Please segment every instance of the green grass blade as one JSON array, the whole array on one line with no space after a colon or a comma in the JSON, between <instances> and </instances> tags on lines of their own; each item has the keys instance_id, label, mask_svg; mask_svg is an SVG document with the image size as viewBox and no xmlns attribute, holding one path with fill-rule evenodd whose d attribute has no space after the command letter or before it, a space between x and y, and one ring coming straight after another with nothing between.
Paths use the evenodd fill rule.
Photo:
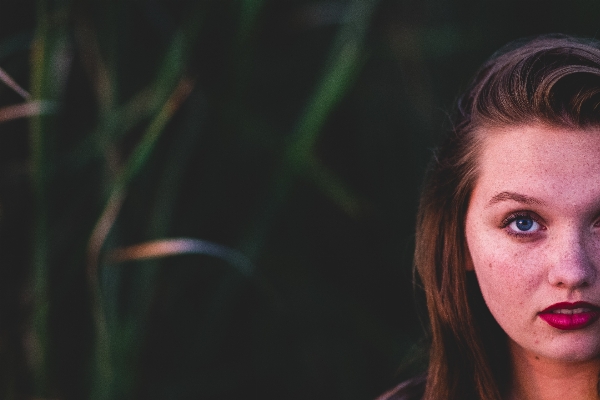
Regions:
<instances>
[{"instance_id":1,"label":"green grass blade","mask_svg":"<svg viewBox=\"0 0 600 400\"><path fill-rule=\"evenodd\" d=\"M34 198L35 221L33 230L32 267L31 289L33 300L33 307L30 326L30 353L35 392L42 395L49 389L48 376L49 372L48 357L49 345L48 322L49 299L48 294L49 261L48 226L48 186L52 171L52 162L48 153L49 136L52 131L52 118L35 112L30 124L31 168L31 181ZM69 62L69 43L64 19L56 19L50 25L51 12L46 1L37 1L37 25L31 52L31 97L39 104L57 104L64 88L64 80Z\"/></svg>"},{"instance_id":2,"label":"green grass blade","mask_svg":"<svg viewBox=\"0 0 600 400\"><path fill-rule=\"evenodd\" d=\"M113 388L114 373L111 358L111 338L106 322L100 290L98 276L98 261L101 248L115 221L128 185L135 176L140 172L150 156L161 134L175 112L190 92L194 84L189 79L183 78L150 124L141 140L134 150L122 172L118 176L111 189L108 203L96 225L91 236L88 247L88 278L92 293L93 311L97 335L97 341L95 355L96 374L92 390L92 399L110 399Z\"/></svg>"},{"instance_id":3,"label":"green grass blade","mask_svg":"<svg viewBox=\"0 0 600 400\"><path fill-rule=\"evenodd\" d=\"M294 180L299 174L308 174L316 172L315 180L322 183L324 178L331 183L334 179L332 175L313 167L313 150L323 126L332 111L350 88L362 63L365 36L370 19L378 0L355 0L348 6L347 21L341 28L335 40L327 63L313 94L309 100L295 127L290 143L286 146L284 159L274 178L269 199L243 241L242 250L251 260L255 260L262 247L269 229L288 195ZM337 181L335 197L343 193L343 197L355 197ZM340 198L341 203L351 204L359 201Z\"/></svg>"}]
</instances>

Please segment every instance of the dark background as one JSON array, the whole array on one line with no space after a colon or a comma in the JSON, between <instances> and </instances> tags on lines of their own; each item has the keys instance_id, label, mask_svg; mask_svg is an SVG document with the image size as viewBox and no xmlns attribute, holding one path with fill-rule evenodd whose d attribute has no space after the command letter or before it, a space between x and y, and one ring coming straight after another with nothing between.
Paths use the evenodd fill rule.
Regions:
<instances>
[{"instance_id":1,"label":"dark background","mask_svg":"<svg viewBox=\"0 0 600 400\"><path fill-rule=\"evenodd\" d=\"M600 29L600 1L366 0L362 1L242 0L15 1L0 2L0 67L47 107L29 118L4 117L0 125L0 398L107 399L370 399L422 369L426 361L422 296L412 290L413 231L419 188L432 149L446 128L454 100L480 64L503 44L520 37L556 32L594 38ZM221 245L216 255L203 247L148 260L139 254L124 262L111 258L115 250L147 241L188 237ZM99 239L91 238L95 225L121 194L115 218L106 220L110 231ZM24 99L2 84L0 102L2 107L23 103Z\"/></svg>"}]
</instances>

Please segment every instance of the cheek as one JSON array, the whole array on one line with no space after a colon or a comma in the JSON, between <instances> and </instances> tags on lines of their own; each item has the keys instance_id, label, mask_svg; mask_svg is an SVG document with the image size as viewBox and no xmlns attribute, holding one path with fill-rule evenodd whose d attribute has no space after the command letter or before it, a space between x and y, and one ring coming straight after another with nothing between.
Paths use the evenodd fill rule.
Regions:
<instances>
[{"instance_id":1,"label":"cheek","mask_svg":"<svg viewBox=\"0 0 600 400\"><path fill-rule=\"evenodd\" d=\"M473 267L483 296L490 309L506 309L515 306L522 306L535 290L541 278L540 269L531 263L531 255L512 249L501 248L497 245L490 248L495 250L477 251L472 252Z\"/></svg>"},{"instance_id":2,"label":"cheek","mask_svg":"<svg viewBox=\"0 0 600 400\"><path fill-rule=\"evenodd\" d=\"M480 215L476 218L472 215L467 215L466 235L467 243L471 258L471 267L475 273L484 299L488 307L497 318L499 313L516 312L518 307L523 307L531 298L543 278L541 263L544 256L537 250L514 241L507 236L505 232L480 223L486 219Z\"/></svg>"}]
</instances>

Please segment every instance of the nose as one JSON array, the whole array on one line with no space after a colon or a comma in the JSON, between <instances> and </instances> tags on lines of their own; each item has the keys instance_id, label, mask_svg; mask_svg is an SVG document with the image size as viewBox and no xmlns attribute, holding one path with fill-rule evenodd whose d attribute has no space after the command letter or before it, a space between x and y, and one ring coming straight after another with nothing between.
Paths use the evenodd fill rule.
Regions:
<instances>
[{"instance_id":1,"label":"nose","mask_svg":"<svg viewBox=\"0 0 600 400\"><path fill-rule=\"evenodd\" d=\"M585 235L579 232L572 232L563 235L551 244L552 248L547 250L553 255L551 258L551 265L548 274L548 280L551 285L572 290L589 286L593 284L597 276L598 272L597 257L592 256L598 251L595 244L588 244L586 240Z\"/></svg>"}]
</instances>

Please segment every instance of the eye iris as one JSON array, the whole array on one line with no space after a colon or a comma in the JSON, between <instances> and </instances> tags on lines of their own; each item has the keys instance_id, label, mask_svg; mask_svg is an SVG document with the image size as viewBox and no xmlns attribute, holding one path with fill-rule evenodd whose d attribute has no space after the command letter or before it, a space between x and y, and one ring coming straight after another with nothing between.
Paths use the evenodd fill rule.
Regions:
<instances>
[{"instance_id":1,"label":"eye iris","mask_svg":"<svg viewBox=\"0 0 600 400\"><path fill-rule=\"evenodd\" d=\"M533 226L533 220L532 220L528 218L521 218L516 220L516 225L518 229L522 231L526 231L530 230Z\"/></svg>"}]
</instances>

